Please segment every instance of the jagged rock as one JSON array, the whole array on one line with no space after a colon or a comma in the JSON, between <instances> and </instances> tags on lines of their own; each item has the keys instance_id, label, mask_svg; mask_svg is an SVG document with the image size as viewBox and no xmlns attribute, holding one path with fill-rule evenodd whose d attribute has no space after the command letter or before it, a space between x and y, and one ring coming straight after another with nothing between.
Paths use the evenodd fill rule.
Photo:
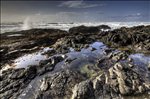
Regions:
<instances>
[{"instance_id":1,"label":"jagged rock","mask_svg":"<svg viewBox=\"0 0 150 99\"><path fill-rule=\"evenodd\" d=\"M74 27L69 29L69 33L75 34L78 33L95 33L100 31L99 28L100 27L88 27L81 25L83 26Z\"/></svg>"},{"instance_id":2,"label":"jagged rock","mask_svg":"<svg viewBox=\"0 0 150 99\"><path fill-rule=\"evenodd\" d=\"M69 99L71 98L75 99L100 98L120 98L127 95L131 96L134 95L141 94L150 90L149 78L149 71L141 66L134 65L132 59L128 58L127 52L137 51L141 51L144 53L149 53L150 45L150 37L149 32L150 26L141 26L129 28L122 27L122 28L109 31L103 31L100 29L110 29L109 27L102 25L104 26L90 27L82 26L70 28L69 33L65 31L54 29L33 29L25 31L14 32L22 36L12 37L8 37L8 35L13 33L0 34L3 37L0 41L1 45L0 50L0 55L2 55L0 62L1 69L7 63L11 63L14 59L27 53L31 53L41 49L43 47L51 47L54 49L47 53L43 53L43 55L47 55L52 57L48 58L47 60L41 61L39 65L35 66L29 66L25 69L15 69L11 68L2 72L2 75L0 75L0 84L1 82L0 91L0 98L3 99L12 98L16 99L21 93L26 98L26 94L22 93L28 91L30 94L30 90L27 86L34 83L37 87L31 89L31 91L35 94L31 96L38 99L57 98L65 98ZM55 68L56 64L64 60L67 65L71 64L73 60L66 59L65 53L70 52L70 47L75 51L79 51L83 48L87 48L88 45L98 40L102 41L112 47L119 48L125 52L116 51L113 49L109 49L105 50L106 57L98 59L98 63L93 65L89 65L83 66L85 68L74 68L72 71L61 67ZM55 54L63 54L65 55L59 55L53 56ZM33 83L29 83L32 81L36 81ZM149 70L149 63L148 68Z\"/></svg>"},{"instance_id":3,"label":"jagged rock","mask_svg":"<svg viewBox=\"0 0 150 99\"><path fill-rule=\"evenodd\" d=\"M123 59L123 60L127 58L128 54L127 56L127 53L123 52L119 52L112 54L111 52L109 57L113 59L113 60L117 62L118 61L122 59Z\"/></svg>"},{"instance_id":4,"label":"jagged rock","mask_svg":"<svg viewBox=\"0 0 150 99\"><path fill-rule=\"evenodd\" d=\"M133 50L134 51L139 51L149 53L148 51L149 47L149 41L150 37L149 35L150 33L149 28L150 30L150 25L146 26L140 26L129 28L121 27L123 28L112 30L114 31L109 31L103 35L101 33L100 38L100 39L102 42L106 42L104 43L110 45L108 46L116 47L118 48L123 47L129 50L129 51ZM132 49L131 47L132 45Z\"/></svg>"},{"instance_id":5,"label":"jagged rock","mask_svg":"<svg viewBox=\"0 0 150 99\"><path fill-rule=\"evenodd\" d=\"M19 79L25 76L25 69L23 68L19 69L17 69L13 71L14 72L10 75L10 79Z\"/></svg>"},{"instance_id":6,"label":"jagged rock","mask_svg":"<svg viewBox=\"0 0 150 99\"><path fill-rule=\"evenodd\" d=\"M122 63L118 63L116 64L111 68L109 70L110 77L107 77L111 79L109 79L111 83L112 82L114 83L109 84L112 86L118 85L118 87L120 94L124 95L128 95L133 93L135 94L139 92L141 92L142 93L144 89L143 81L140 79L140 75L133 70L132 70L128 64ZM114 80L116 81L117 79L117 84L113 82ZM115 76L115 78L113 78L110 76ZM113 87L111 88L115 89Z\"/></svg>"},{"instance_id":7,"label":"jagged rock","mask_svg":"<svg viewBox=\"0 0 150 99\"><path fill-rule=\"evenodd\" d=\"M75 86L73 89L73 94L71 99L94 99L94 91L93 86L91 81L87 80L85 81L84 81L76 85Z\"/></svg>"},{"instance_id":8,"label":"jagged rock","mask_svg":"<svg viewBox=\"0 0 150 99\"><path fill-rule=\"evenodd\" d=\"M12 32L4 33L0 35L1 37L0 44L1 42L0 55L2 55L1 60L2 63L3 61L3 64L10 62L8 61L14 59L23 55L27 53L32 53L30 52L35 51L40 49L40 47L46 46L50 46L54 44L57 40L58 39L59 39L69 34L65 31L56 29L30 29L32 30L20 31L16 32ZM10 36L7 36L11 34L20 34L20 36L16 36L8 37ZM14 53L9 53L9 52L13 52ZM33 48L38 47L35 49Z\"/></svg>"},{"instance_id":9,"label":"jagged rock","mask_svg":"<svg viewBox=\"0 0 150 99\"><path fill-rule=\"evenodd\" d=\"M46 91L48 89L49 85L50 84L46 81L45 77L42 81L42 83L40 87L41 92L42 91Z\"/></svg>"},{"instance_id":10,"label":"jagged rock","mask_svg":"<svg viewBox=\"0 0 150 99\"><path fill-rule=\"evenodd\" d=\"M57 55L59 56L54 56L46 60L41 61L40 64L39 68L40 68L38 72L40 74L38 75L43 75L45 73L53 70L56 64L64 60L66 57L65 55Z\"/></svg>"},{"instance_id":11,"label":"jagged rock","mask_svg":"<svg viewBox=\"0 0 150 99\"><path fill-rule=\"evenodd\" d=\"M47 92L39 91L36 95L36 97L40 97L45 99L45 98L49 97L56 98L70 98L72 94L72 90L76 83L78 83L82 81L83 79L84 81L84 77L82 75L75 71L66 70L62 71L61 71L50 76L45 76L47 77L42 79L45 79L44 82L41 83L41 87L43 91L43 89ZM47 83L50 86L48 87L47 88Z\"/></svg>"},{"instance_id":12,"label":"jagged rock","mask_svg":"<svg viewBox=\"0 0 150 99\"><path fill-rule=\"evenodd\" d=\"M150 71L150 64L148 64L148 68Z\"/></svg>"},{"instance_id":13,"label":"jagged rock","mask_svg":"<svg viewBox=\"0 0 150 99\"><path fill-rule=\"evenodd\" d=\"M112 29L110 27L106 25L94 26L89 27L82 25L83 26L74 27L69 29L69 33L75 34L80 33L97 33L101 31L101 30L105 30Z\"/></svg>"},{"instance_id":14,"label":"jagged rock","mask_svg":"<svg viewBox=\"0 0 150 99\"><path fill-rule=\"evenodd\" d=\"M105 30L110 29L112 28L107 25L99 25L101 26L97 26L100 30L102 29Z\"/></svg>"},{"instance_id":15,"label":"jagged rock","mask_svg":"<svg viewBox=\"0 0 150 99\"><path fill-rule=\"evenodd\" d=\"M28 66L30 67L26 69L25 75L27 78L28 79L33 79L37 74L37 70L36 66Z\"/></svg>"}]
</instances>

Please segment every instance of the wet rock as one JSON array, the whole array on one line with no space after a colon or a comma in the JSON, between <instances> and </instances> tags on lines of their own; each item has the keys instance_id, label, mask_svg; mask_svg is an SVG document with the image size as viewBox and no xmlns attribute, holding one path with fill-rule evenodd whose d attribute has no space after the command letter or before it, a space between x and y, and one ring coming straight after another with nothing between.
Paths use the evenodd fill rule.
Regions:
<instances>
[{"instance_id":1,"label":"wet rock","mask_svg":"<svg viewBox=\"0 0 150 99\"><path fill-rule=\"evenodd\" d=\"M99 25L101 26L97 26L100 30L104 29L102 30L108 30L112 28L107 25Z\"/></svg>"},{"instance_id":2,"label":"wet rock","mask_svg":"<svg viewBox=\"0 0 150 99\"><path fill-rule=\"evenodd\" d=\"M1 80L2 86L0 88L1 88L0 93L1 93L0 98L4 98L17 97L22 91L31 81L31 80L35 78L37 71L36 73L36 68L35 66L31 66L27 69L22 69L24 68L20 69L22 68L18 69L9 69L3 72L2 73L2 82Z\"/></svg>"},{"instance_id":3,"label":"wet rock","mask_svg":"<svg viewBox=\"0 0 150 99\"><path fill-rule=\"evenodd\" d=\"M140 75L133 70L132 70L128 64L123 63L119 63L118 65L118 63L113 66L115 67L110 68L109 71L110 77L109 77L107 78L111 78L110 81L110 82L114 82L112 81L117 80L117 83L120 94L124 95L128 95L134 93L134 94L136 93L140 93L138 92L142 93L144 89L142 88L145 88L141 86L144 86L142 80L140 79ZM117 88L116 83L112 83L109 85L114 86L116 86ZM114 76L115 74L115 78L113 78L110 76ZM111 88L115 89L113 87Z\"/></svg>"},{"instance_id":4,"label":"wet rock","mask_svg":"<svg viewBox=\"0 0 150 99\"><path fill-rule=\"evenodd\" d=\"M30 67L26 69L26 73L25 74L27 78L25 79L33 79L37 74L37 70L36 66L28 66Z\"/></svg>"},{"instance_id":5,"label":"wet rock","mask_svg":"<svg viewBox=\"0 0 150 99\"><path fill-rule=\"evenodd\" d=\"M91 81L85 80L87 81L84 81L76 85L75 86L73 89L73 94L71 99L94 99L94 92L93 85Z\"/></svg>"},{"instance_id":6,"label":"wet rock","mask_svg":"<svg viewBox=\"0 0 150 99\"><path fill-rule=\"evenodd\" d=\"M56 54L56 50L52 49L53 50L49 50L41 54L44 55L51 56L55 54Z\"/></svg>"},{"instance_id":7,"label":"wet rock","mask_svg":"<svg viewBox=\"0 0 150 99\"><path fill-rule=\"evenodd\" d=\"M86 26L82 25L83 26L74 27L69 29L69 33L75 34L82 33L97 33L101 31L102 30L107 30L112 29L110 27L106 25L94 26L88 26L90 27Z\"/></svg>"},{"instance_id":8,"label":"wet rock","mask_svg":"<svg viewBox=\"0 0 150 99\"><path fill-rule=\"evenodd\" d=\"M105 51L106 55L110 54L111 52L115 50L115 49L110 48L108 49L103 50Z\"/></svg>"},{"instance_id":9,"label":"wet rock","mask_svg":"<svg viewBox=\"0 0 150 99\"><path fill-rule=\"evenodd\" d=\"M149 85L145 84L148 81L143 77L141 78L142 75L137 71L136 66L134 66L131 68L128 62L123 62L123 61L115 64L105 72L94 78L93 83L94 92L95 96L105 98L122 98L120 97L128 95L131 96L137 94L141 94L145 92L147 90L149 90ZM120 93L121 95L121 96L119 95ZM106 97L103 97L104 96Z\"/></svg>"},{"instance_id":10,"label":"wet rock","mask_svg":"<svg viewBox=\"0 0 150 99\"><path fill-rule=\"evenodd\" d=\"M83 26L74 27L69 29L69 33L75 34L78 33L96 33L100 31L98 27L88 27L81 25Z\"/></svg>"},{"instance_id":11,"label":"wet rock","mask_svg":"<svg viewBox=\"0 0 150 99\"><path fill-rule=\"evenodd\" d=\"M20 68L22 69L17 69L13 71L14 72L10 75L10 79L19 79L25 76L25 69L24 69Z\"/></svg>"},{"instance_id":12,"label":"wet rock","mask_svg":"<svg viewBox=\"0 0 150 99\"><path fill-rule=\"evenodd\" d=\"M106 42L104 43L110 45L108 46L116 47L118 48L123 47L127 49L131 52L131 51L135 51L149 53L147 49L149 49L149 41L148 41L150 37L149 38L150 31L148 31L150 28L149 24L148 26L140 26L129 28L121 27L123 28L112 30L114 31L109 31L106 33L104 34L106 35L100 35L100 39L102 42Z\"/></svg>"},{"instance_id":13,"label":"wet rock","mask_svg":"<svg viewBox=\"0 0 150 99\"><path fill-rule=\"evenodd\" d=\"M132 58L128 58L128 61L131 62L134 60Z\"/></svg>"},{"instance_id":14,"label":"wet rock","mask_svg":"<svg viewBox=\"0 0 150 99\"><path fill-rule=\"evenodd\" d=\"M32 29L30 30L14 32L5 33L1 34L1 50L0 54L4 57L0 60L4 63L2 64L7 63L8 63L8 61L16 58L27 53L31 53L31 51L36 51L37 50L41 47L43 47L44 45L44 47L53 45L57 40L58 39L59 39L67 35L68 33L65 31L60 30L56 29ZM21 34L21 36L8 36L6 35L11 35L9 34ZM36 48L34 47L39 47L36 49L34 49L33 48ZM12 52L14 53L9 53ZM32 49L33 49L33 50L30 50Z\"/></svg>"},{"instance_id":15,"label":"wet rock","mask_svg":"<svg viewBox=\"0 0 150 99\"><path fill-rule=\"evenodd\" d=\"M42 81L42 83L40 87L41 92L42 91L46 91L48 89L49 85L50 84L46 81L45 77Z\"/></svg>"},{"instance_id":16,"label":"wet rock","mask_svg":"<svg viewBox=\"0 0 150 99\"><path fill-rule=\"evenodd\" d=\"M69 64L73 61L77 59L78 58L70 59L72 58L68 58L66 59L65 60L65 64Z\"/></svg>"},{"instance_id":17,"label":"wet rock","mask_svg":"<svg viewBox=\"0 0 150 99\"><path fill-rule=\"evenodd\" d=\"M80 34L82 35L73 36L75 35L66 37L56 40L58 41L53 45L54 49L58 52L56 53L66 53L70 52L70 48L72 48L74 50L79 51L83 48L87 48L87 46L91 43L95 41L96 40L90 37L91 36L87 36Z\"/></svg>"},{"instance_id":18,"label":"wet rock","mask_svg":"<svg viewBox=\"0 0 150 99\"><path fill-rule=\"evenodd\" d=\"M148 68L150 71L150 64L148 64Z\"/></svg>"},{"instance_id":19,"label":"wet rock","mask_svg":"<svg viewBox=\"0 0 150 99\"><path fill-rule=\"evenodd\" d=\"M142 86L139 86L138 89L140 93L143 93L145 90L146 89Z\"/></svg>"},{"instance_id":20,"label":"wet rock","mask_svg":"<svg viewBox=\"0 0 150 99\"><path fill-rule=\"evenodd\" d=\"M46 59L48 60L43 60L39 62L40 67L41 66L45 65L50 62L51 62L51 59Z\"/></svg>"},{"instance_id":21,"label":"wet rock","mask_svg":"<svg viewBox=\"0 0 150 99\"><path fill-rule=\"evenodd\" d=\"M122 52L115 52L117 53L112 53L108 54L111 55L109 57L113 59L113 60L117 62L117 61L126 59L128 55L126 54L128 53Z\"/></svg>"},{"instance_id":22,"label":"wet rock","mask_svg":"<svg viewBox=\"0 0 150 99\"><path fill-rule=\"evenodd\" d=\"M149 91L150 87L149 82L149 72L145 69L139 66L134 65L132 59L129 59L127 52L131 50L138 51L142 51L145 53L149 52L150 47L149 38L150 40L149 32L150 26L141 26L129 28L122 27L122 28L104 32L103 29L111 29L107 26L103 25L102 26L92 27L80 26L71 28L68 33L64 31L55 29L33 29L25 31L20 31L16 33L22 36L7 37L12 33L1 34L2 38L1 42L2 46L0 48L0 55L2 55L2 58L0 66L3 67L5 63L10 63L14 59L25 54L26 53L30 53L38 50L42 47L46 47L48 46L55 49L43 54L44 55L52 56L48 59L40 62L40 64L36 66L29 66L25 69L13 69L13 68L3 71L0 77L0 83L2 83L0 87L1 99L13 98L17 98L24 91L27 93L35 93L31 96L38 99L57 98L76 99L81 98L85 99L90 98L90 99L95 98L123 98L121 96L142 94L143 93ZM79 51L83 48L87 48L92 43L97 40L104 41L107 45L126 51L122 52L116 51L113 49L109 49L105 50L106 57L98 59L98 63L91 65L87 65L77 69L69 70L65 68L65 70L56 68L57 72L53 71L56 64L64 60L67 65L70 65L74 59L69 59L61 53L67 53L71 51L70 48L76 51ZM30 90L27 86L31 84L30 82L36 79L40 81L32 83L38 86ZM26 97L27 94L24 94L25 99L31 97ZM54 54L62 54L53 56L54 55ZM147 78L143 75L148 75ZM43 80L40 82L41 78Z\"/></svg>"},{"instance_id":23,"label":"wet rock","mask_svg":"<svg viewBox=\"0 0 150 99\"><path fill-rule=\"evenodd\" d=\"M38 72L38 75L42 75L47 72L55 70L54 69L56 64L64 60L66 57L65 55L57 55L59 56L54 56L46 60L41 61L40 64Z\"/></svg>"},{"instance_id":24,"label":"wet rock","mask_svg":"<svg viewBox=\"0 0 150 99\"><path fill-rule=\"evenodd\" d=\"M70 98L72 94L72 89L75 85L77 83L81 82L84 78L81 74L75 71L65 70L64 70L49 76L45 76L47 77L42 79L45 79L44 82L41 83L41 88L45 90L47 92L39 91L36 95L36 97L40 98L44 98L44 99L48 97L57 98ZM48 87L47 88L47 83L50 86Z\"/></svg>"}]
</instances>

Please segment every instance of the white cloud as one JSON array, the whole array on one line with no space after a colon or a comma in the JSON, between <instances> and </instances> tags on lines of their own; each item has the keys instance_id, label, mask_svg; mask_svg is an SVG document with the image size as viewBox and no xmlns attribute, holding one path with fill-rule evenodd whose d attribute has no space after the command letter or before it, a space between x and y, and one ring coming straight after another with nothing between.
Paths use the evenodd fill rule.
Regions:
<instances>
[{"instance_id":1,"label":"white cloud","mask_svg":"<svg viewBox=\"0 0 150 99\"><path fill-rule=\"evenodd\" d=\"M82 1L67 1L63 2L59 5L57 6L62 7L75 8L90 8L99 6L103 6L105 4L89 4Z\"/></svg>"}]
</instances>

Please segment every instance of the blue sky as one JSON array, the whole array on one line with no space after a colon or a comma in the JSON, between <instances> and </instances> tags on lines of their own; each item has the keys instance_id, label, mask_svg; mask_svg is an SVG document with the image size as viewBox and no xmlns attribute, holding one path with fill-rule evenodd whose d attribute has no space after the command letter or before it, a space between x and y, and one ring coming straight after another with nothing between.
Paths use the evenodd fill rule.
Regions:
<instances>
[{"instance_id":1,"label":"blue sky","mask_svg":"<svg viewBox=\"0 0 150 99\"><path fill-rule=\"evenodd\" d=\"M82 0L78 1L2 1L1 4L1 21L4 22L14 22L23 21L24 19L28 17L33 21L37 21L56 22L136 22L143 21L145 22L150 21L150 1L146 0L147 1L140 0L142 1L128 1L130 0L124 1L107 1L97 1L99 0L89 1Z\"/></svg>"}]
</instances>

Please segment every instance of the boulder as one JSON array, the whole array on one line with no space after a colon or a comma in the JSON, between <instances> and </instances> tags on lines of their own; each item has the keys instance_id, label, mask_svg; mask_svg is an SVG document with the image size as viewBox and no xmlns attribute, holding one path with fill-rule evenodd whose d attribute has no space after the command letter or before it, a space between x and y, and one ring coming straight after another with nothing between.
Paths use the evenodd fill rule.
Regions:
<instances>
[{"instance_id":1,"label":"boulder","mask_svg":"<svg viewBox=\"0 0 150 99\"><path fill-rule=\"evenodd\" d=\"M94 99L94 91L92 82L88 80L81 82L78 84L77 83L73 89L73 94L71 99Z\"/></svg>"}]
</instances>

